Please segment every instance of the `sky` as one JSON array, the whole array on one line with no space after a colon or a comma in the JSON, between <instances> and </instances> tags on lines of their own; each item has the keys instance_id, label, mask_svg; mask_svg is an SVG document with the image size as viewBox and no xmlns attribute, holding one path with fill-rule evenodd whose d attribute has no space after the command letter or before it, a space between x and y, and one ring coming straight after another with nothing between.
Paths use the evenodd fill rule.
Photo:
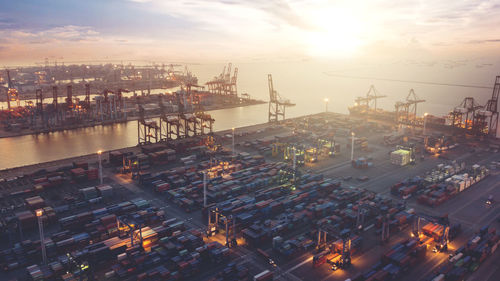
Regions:
<instances>
[{"instance_id":1,"label":"sky","mask_svg":"<svg viewBox=\"0 0 500 281\"><path fill-rule=\"evenodd\" d=\"M0 0L0 64L16 64L42 62L46 58L51 61L133 60L178 62L292 60L323 59L339 60L403 58L426 59L447 58L451 59L498 58L500 53L500 1L460 0L348 0L325 1L320 0L94 0Z\"/></svg>"}]
</instances>

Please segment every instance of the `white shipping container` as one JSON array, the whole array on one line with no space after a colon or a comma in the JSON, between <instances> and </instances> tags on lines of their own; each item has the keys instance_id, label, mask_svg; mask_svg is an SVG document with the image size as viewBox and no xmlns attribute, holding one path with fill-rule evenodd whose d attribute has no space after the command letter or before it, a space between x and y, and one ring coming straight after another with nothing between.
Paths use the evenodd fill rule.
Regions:
<instances>
[{"instance_id":1,"label":"white shipping container","mask_svg":"<svg viewBox=\"0 0 500 281\"><path fill-rule=\"evenodd\" d=\"M431 281L441 281L445 279L445 275L443 274L441 274L437 276Z\"/></svg>"},{"instance_id":2,"label":"white shipping container","mask_svg":"<svg viewBox=\"0 0 500 281\"><path fill-rule=\"evenodd\" d=\"M471 242L474 244L477 244L481 239L481 237L480 236L476 236Z\"/></svg>"},{"instance_id":3,"label":"white shipping container","mask_svg":"<svg viewBox=\"0 0 500 281\"><path fill-rule=\"evenodd\" d=\"M496 250L497 249L500 242L498 242L494 244L491 249L491 253L493 254Z\"/></svg>"},{"instance_id":4,"label":"white shipping container","mask_svg":"<svg viewBox=\"0 0 500 281\"><path fill-rule=\"evenodd\" d=\"M458 254L454 256L450 259L450 263L451 261L452 263L457 261L462 258L463 254L464 253L458 253Z\"/></svg>"},{"instance_id":5,"label":"white shipping container","mask_svg":"<svg viewBox=\"0 0 500 281\"><path fill-rule=\"evenodd\" d=\"M126 253L122 253L122 254L117 255L117 260L119 261L124 260L127 256L127 254Z\"/></svg>"},{"instance_id":6,"label":"white shipping container","mask_svg":"<svg viewBox=\"0 0 500 281\"><path fill-rule=\"evenodd\" d=\"M105 277L106 279L110 279L114 277L115 276L115 272L114 271L110 271L105 273Z\"/></svg>"}]
</instances>

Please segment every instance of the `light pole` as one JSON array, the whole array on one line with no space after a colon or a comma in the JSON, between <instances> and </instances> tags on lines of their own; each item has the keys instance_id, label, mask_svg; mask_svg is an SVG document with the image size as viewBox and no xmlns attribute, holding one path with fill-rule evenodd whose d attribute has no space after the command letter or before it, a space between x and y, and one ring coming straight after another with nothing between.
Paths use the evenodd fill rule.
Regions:
<instances>
[{"instance_id":1,"label":"light pole","mask_svg":"<svg viewBox=\"0 0 500 281\"><path fill-rule=\"evenodd\" d=\"M324 99L325 105L325 112L328 112L328 105L329 99L327 98Z\"/></svg>"},{"instance_id":2,"label":"light pole","mask_svg":"<svg viewBox=\"0 0 500 281\"><path fill-rule=\"evenodd\" d=\"M99 168L99 178L101 186L103 184L103 180L102 165L102 159L101 157L102 151L100 150L97 151L98 156Z\"/></svg>"},{"instance_id":3,"label":"light pole","mask_svg":"<svg viewBox=\"0 0 500 281\"><path fill-rule=\"evenodd\" d=\"M428 113L424 113L424 121L423 132L424 142L424 146L422 150L421 159L424 159L424 152L426 149L427 144L426 129L426 124Z\"/></svg>"},{"instance_id":4,"label":"light pole","mask_svg":"<svg viewBox=\"0 0 500 281\"><path fill-rule=\"evenodd\" d=\"M232 160L234 161L235 152L234 148L235 144L235 129L233 126L232 131Z\"/></svg>"},{"instance_id":5,"label":"light pole","mask_svg":"<svg viewBox=\"0 0 500 281\"><path fill-rule=\"evenodd\" d=\"M355 133L353 132L351 132L352 139L351 146L351 161L355 159L353 157L354 155L354 139Z\"/></svg>"},{"instance_id":6,"label":"light pole","mask_svg":"<svg viewBox=\"0 0 500 281\"><path fill-rule=\"evenodd\" d=\"M423 133L424 137L426 134L426 122L428 114L429 113L424 113L424 120Z\"/></svg>"},{"instance_id":7,"label":"light pole","mask_svg":"<svg viewBox=\"0 0 500 281\"><path fill-rule=\"evenodd\" d=\"M293 150L293 179L295 185L296 175L296 149L294 145Z\"/></svg>"},{"instance_id":8,"label":"light pole","mask_svg":"<svg viewBox=\"0 0 500 281\"><path fill-rule=\"evenodd\" d=\"M203 199L204 205L202 206L206 207L207 206L206 191L207 186L206 181L206 171L204 171L203 174Z\"/></svg>"},{"instance_id":9,"label":"light pole","mask_svg":"<svg viewBox=\"0 0 500 281\"><path fill-rule=\"evenodd\" d=\"M36 214L38 221L39 230L41 247L42 252L42 256L43 264L46 264L47 259L46 254L45 244L44 237L43 227L43 223L42 219L43 211L42 209L38 209L37 211L36 209Z\"/></svg>"}]
</instances>

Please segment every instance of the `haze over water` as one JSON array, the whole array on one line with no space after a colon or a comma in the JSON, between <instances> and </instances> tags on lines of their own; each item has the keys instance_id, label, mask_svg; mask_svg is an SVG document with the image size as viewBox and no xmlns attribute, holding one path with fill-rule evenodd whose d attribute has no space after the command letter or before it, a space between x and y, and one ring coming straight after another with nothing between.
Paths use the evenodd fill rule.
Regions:
<instances>
[{"instance_id":1,"label":"haze over water","mask_svg":"<svg viewBox=\"0 0 500 281\"><path fill-rule=\"evenodd\" d=\"M418 105L418 114L421 115L425 112L436 115L445 115L466 96L472 96L482 105L491 95L492 89L452 86L431 85L414 82L397 82L373 79L380 78L398 80L470 85L492 87L495 76L500 74L500 64L476 60L462 64L451 62L398 62L382 64L358 63L328 63L309 61L264 63L260 62L248 63L234 63L239 68L238 87L239 94L247 93L255 98L268 101L269 97L267 79L268 72L273 75L274 86L282 98L289 99L297 105L286 110L287 117L293 117L325 111L324 97L329 99L328 109L335 112L348 113L347 107L353 104L355 97L365 95L371 85L375 86L379 93L388 97L379 100L378 107L393 111L395 101L405 100L410 88L414 89L417 96L427 102ZM0 139L0 169L32 164L92 153L100 149L109 150L137 145L137 120L126 123L67 131L35 136L24 136ZM268 104L219 110L210 112L215 119L214 127L216 131L267 122ZM221 72L224 64L193 64L188 67L199 79L201 85ZM326 73L339 75L329 77ZM344 76L364 78L348 78Z\"/></svg>"}]
</instances>

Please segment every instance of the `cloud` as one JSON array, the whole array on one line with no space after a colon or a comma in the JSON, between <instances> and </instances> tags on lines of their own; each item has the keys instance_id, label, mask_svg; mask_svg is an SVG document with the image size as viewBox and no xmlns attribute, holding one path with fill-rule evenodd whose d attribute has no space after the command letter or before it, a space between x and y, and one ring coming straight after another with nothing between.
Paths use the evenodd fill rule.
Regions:
<instances>
[{"instance_id":1,"label":"cloud","mask_svg":"<svg viewBox=\"0 0 500 281\"><path fill-rule=\"evenodd\" d=\"M75 42L94 41L99 40L99 33L89 27L81 26L68 25L64 26L56 27L40 31L12 30L7 29L5 30L0 30L0 37L6 38L11 43L27 43L36 44L71 41Z\"/></svg>"},{"instance_id":2,"label":"cloud","mask_svg":"<svg viewBox=\"0 0 500 281\"><path fill-rule=\"evenodd\" d=\"M403 1L381 0L252 0L119 0L111 1L89 0L89 9L84 11L76 5L60 5L65 0L53 0L52 5L63 8L32 15L17 11L8 19L9 11L0 12L0 38L8 38L4 46L26 44L44 48L49 52L51 46L58 44L65 45L68 54L72 52L70 48L81 48L77 43L87 46L93 43L100 43L113 51L113 47L126 48L129 54L145 56L191 56L195 59L202 57L234 58L275 58L279 56L313 56L309 51L313 45L321 46L325 43L334 47L339 43L350 41L360 43L358 55L372 55L371 46L388 53L392 50L410 56L417 53L431 54L464 48L485 48L497 42L495 37L489 40L491 34L500 34L500 6L497 0L407 0ZM116 9L117 1L120 8L120 16L111 15L102 20L91 20L99 17L99 12ZM80 17L92 19L82 23ZM327 53L337 48L325 48Z\"/></svg>"},{"instance_id":3,"label":"cloud","mask_svg":"<svg viewBox=\"0 0 500 281\"><path fill-rule=\"evenodd\" d=\"M489 39L485 40L473 40L466 42L469 44L477 44L494 43L500 43L500 39Z\"/></svg>"}]
</instances>

